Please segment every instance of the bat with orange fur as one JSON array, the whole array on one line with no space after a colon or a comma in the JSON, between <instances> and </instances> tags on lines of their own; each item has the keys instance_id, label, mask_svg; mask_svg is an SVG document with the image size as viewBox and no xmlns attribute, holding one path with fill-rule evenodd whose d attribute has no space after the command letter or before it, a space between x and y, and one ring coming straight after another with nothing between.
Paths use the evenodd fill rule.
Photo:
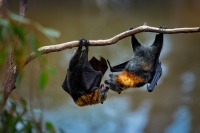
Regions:
<instances>
[{"instance_id":1,"label":"bat with orange fur","mask_svg":"<svg viewBox=\"0 0 200 133\"><path fill-rule=\"evenodd\" d=\"M152 92L162 74L162 70L161 63L159 59L163 44L163 34L161 33L156 35L155 40L152 45L148 47L143 45L136 39L134 35L132 36L131 37L131 42L134 53L134 55L132 59L121 64L111 67L110 62L107 60L110 67L111 72L122 72L118 74L111 74L109 75L110 79L109 80L105 80L105 84L107 84L110 89L119 93L119 94L123 91L128 88L140 87L146 84L147 84L147 91Z\"/></svg>"},{"instance_id":2,"label":"bat with orange fur","mask_svg":"<svg viewBox=\"0 0 200 133\"><path fill-rule=\"evenodd\" d=\"M100 61L98 60L94 57L89 61L88 60L88 47L89 43L86 39L81 39L79 43L79 46L75 53L70 61L68 71L67 69L67 74L63 84L62 87L73 99L76 104L80 106L83 106L95 104L102 103L106 100L107 96L107 91L108 93L109 88L104 86L102 83L100 86L101 80L108 67L106 61L102 56ZM82 45L86 46L84 50L82 50Z\"/></svg>"}]
</instances>

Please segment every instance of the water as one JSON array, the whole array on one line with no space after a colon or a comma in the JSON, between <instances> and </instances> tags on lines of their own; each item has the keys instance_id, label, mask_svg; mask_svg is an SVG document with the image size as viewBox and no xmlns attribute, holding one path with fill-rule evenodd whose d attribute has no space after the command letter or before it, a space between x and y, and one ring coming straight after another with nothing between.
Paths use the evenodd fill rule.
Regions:
<instances>
[{"instance_id":1,"label":"water","mask_svg":"<svg viewBox=\"0 0 200 133\"><path fill-rule=\"evenodd\" d=\"M51 77L48 85L44 92L38 91L38 73L40 69L38 61L40 57L29 64L25 69L24 79L21 86L12 94L16 93L26 98L34 97L32 104L36 109L42 107L45 119L51 121L55 124L57 129L61 128L68 133L75 133L79 132L86 133L118 133L122 132L129 133L135 132L139 133L146 132L164 132L168 133L179 132L189 133L190 132L200 132L200 106L199 102L200 92L200 82L197 81L200 77L200 46L199 44L200 40L199 33L187 34L165 35L164 40L164 46L161 57L164 72L158 84L153 93L147 92L145 87L134 89L130 89L119 95L113 92L109 92L108 98L103 105L99 105L84 107L78 107L66 93L62 90L61 85L64 79L69 60L76 48L66 50L61 52L44 55L48 60L48 65L55 67L57 71L57 75ZM155 0L150 3L146 1L129 0L121 1L90 0L86 1L43 1L35 0L29 2L27 14L27 17L39 22L45 26L57 29L61 32L61 37L56 41L59 43L85 38L93 40L98 39L106 39L126 30L131 27L136 27L144 24L144 22L151 26L167 26L170 28L199 26L200 20L199 12L200 10L200 4L198 0L190 1L166 1L165 3ZM89 57L102 55L111 61L113 65L120 63L131 58L132 54L130 47L130 38L127 38L114 45L103 47L90 47ZM142 43L149 45L154 41L155 33L141 33L136 35ZM51 45L47 39L43 39L43 45ZM103 80L107 79L110 72L108 70ZM14 5L10 6L14 9L19 5Z\"/></svg>"}]
</instances>

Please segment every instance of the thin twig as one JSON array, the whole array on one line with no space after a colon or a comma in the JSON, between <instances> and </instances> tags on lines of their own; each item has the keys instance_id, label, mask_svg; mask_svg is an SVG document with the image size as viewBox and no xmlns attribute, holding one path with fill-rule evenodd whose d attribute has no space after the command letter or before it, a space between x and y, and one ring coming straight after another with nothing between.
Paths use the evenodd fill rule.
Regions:
<instances>
[{"instance_id":1,"label":"thin twig","mask_svg":"<svg viewBox=\"0 0 200 133\"><path fill-rule=\"evenodd\" d=\"M27 9L27 0L20 0L20 16L25 17L25 12Z\"/></svg>"},{"instance_id":2,"label":"thin twig","mask_svg":"<svg viewBox=\"0 0 200 133\"><path fill-rule=\"evenodd\" d=\"M109 39L101 40L89 40L91 46L101 46L110 45L116 43L121 40L125 38L134 34L136 34L142 32L151 32L160 33L169 34L186 33L191 33L200 32L200 27L196 27L180 28L169 29L165 29L143 25L144 26L140 26L131 30L126 31L119 34ZM31 61L36 58L40 55L47 54L52 52L56 52L75 47L79 46L78 45L79 41L70 41L72 42L68 42L54 45L44 46L38 49L38 52L41 54L37 54L33 52L25 58L25 61L24 66L25 66Z\"/></svg>"}]
</instances>

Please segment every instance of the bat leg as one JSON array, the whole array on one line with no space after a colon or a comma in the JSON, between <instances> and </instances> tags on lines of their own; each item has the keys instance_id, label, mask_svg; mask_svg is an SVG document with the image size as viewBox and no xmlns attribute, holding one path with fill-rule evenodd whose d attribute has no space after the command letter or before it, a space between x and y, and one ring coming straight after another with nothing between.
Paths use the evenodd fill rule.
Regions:
<instances>
[{"instance_id":1,"label":"bat leg","mask_svg":"<svg viewBox=\"0 0 200 133\"><path fill-rule=\"evenodd\" d=\"M131 38L131 44L133 51L134 52L137 48L141 46L141 43L136 39L135 35L132 35Z\"/></svg>"},{"instance_id":2,"label":"bat leg","mask_svg":"<svg viewBox=\"0 0 200 133\"><path fill-rule=\"evenodd\" d=\"M82 53L82 51L83 39L80 39L79 42L79 44L78 48L71 59L69 65L70 63L69 68L69 70L73 70L74 69L74 65L75 66L79 63L79 59Z\"/></svg>"},{"instance_id":3,"label":"bat leg","mask_svg":"<svg viewBox=\"0 0 200 133\"><path fill-rule=\"evenodd\" d=\"M78 61L79 67L80 65L82 69L83 68L87 65L88 59L88 46L89 44L87 40L85 39L80 39L79 47L82 47L84 45L85 46L85 50L82 50L82 53L79 58L79 63Z\"/></svg>"},{"instance_id":4,"label":"bat leg","mask_svg":"<svg viewBox=\"0 0 200 133\"><path fill-rule=\"evenodd\" d=\"M132 27L131 27L127 30L132 30L134 28Z\"/></svg>"},{"instance_id":5,"label":"bat leg","mask_svg":"<svg viewBox=\"0 0 200 133\"><path fill-rule=\"evenodd\" d=\"M160 26L159 29L167 29L169 27L165 26Z\"/></svg>"},{"instance_id":6,"label":"bat leg","mask_svg":"<svg viewBox=\"0 0 200 133\"><path fill-rule=\"evenodd\" d=\"M161 62L159 62L156 67L155 73L153 78L149 86L147 84L147 90L150 92L152 92L155 87L156 86L158 81L160 78L162 74L162 71Z\"/></svg>"}]
</instances>

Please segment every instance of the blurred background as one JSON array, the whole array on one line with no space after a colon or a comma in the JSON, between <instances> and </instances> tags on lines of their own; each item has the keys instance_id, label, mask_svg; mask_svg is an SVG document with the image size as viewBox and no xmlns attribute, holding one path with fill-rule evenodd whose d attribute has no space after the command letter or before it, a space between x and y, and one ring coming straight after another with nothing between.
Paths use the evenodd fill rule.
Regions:
<instances>
[{"instance_id":1,"label":"blurred background","mask_svg":"<svg viewBox=\"0 0 200 133\"><path fill-rule=\"evenodd\" d=\"M56 75L50 77L50 79L44 91L38 91L38 74L40 70L38 62L39 57L26 66L22 83L13 93L13 95L19 95L29 100L36 113L43 114L45 120L48 120L55 124L57 130L62 129L67 133L122 133L141 133L145 132L154 133L158 132L171 133L196 133L200 132L200 105L199 101L200 93L200 60L200 33L193 33L189 34L168 34L164 35L164 46L161 55L161 59L163 70L163 74L152 94L148 92L145 86L141 88L132 88L123 92L120 94L110 91L107 100L102 104L84 107L79 107L74 103L72 99L60 86L64 80L69 61L73 54L76 48L68 49L61 52L53 53L45 55L49 66L53 66L56 70ZM67 0L33 0L28 2L26 17L38 22L47 27L51 27L60 31L61 35L56 41L56 43L62 43L83 38L90 40L107 39L127 30L131 27L137 27L142 25L146 22L150 26L167 26L168 28L191 27L196 27L200 26L200 1L196 0L170 0L166 1L152 0L151 1L145 0L86 0L73 1ZM130 46L130 36L114 45L99 47L90 47L89 57L95 56L96 57L103 56L111 61L112 66L131 59L132 53ZM155 37L155 33L140 33L135 36L145 45L151 45ZM11 11L18 12L19 2L15 0L8 0L8 4ZM52 45L44 36L39 36L42 40L43 45ZM109 78L108 75L111 72L108 70L102 81ZM41 112L36 109L43 109Z\"/></svg>"}]
</instances>

